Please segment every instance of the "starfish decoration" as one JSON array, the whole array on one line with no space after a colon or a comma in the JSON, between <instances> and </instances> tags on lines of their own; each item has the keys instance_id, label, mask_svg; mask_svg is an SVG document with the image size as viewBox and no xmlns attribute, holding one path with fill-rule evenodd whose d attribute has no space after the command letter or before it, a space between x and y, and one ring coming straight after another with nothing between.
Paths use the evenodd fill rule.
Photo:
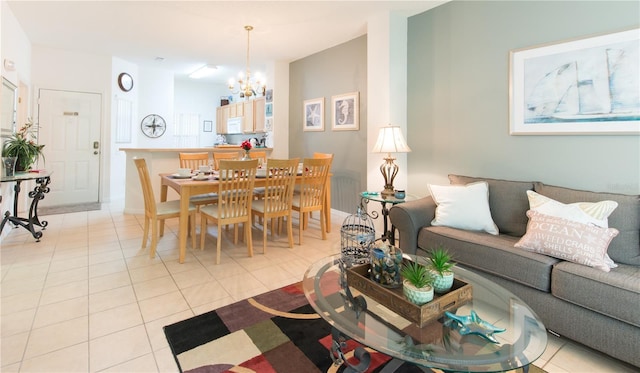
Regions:
<instances>
[{"instance_id":1,"label":"starfish decoration","mask_svg":"<svg viewBox=\"0 0 640 373\"><path fill-rule=\"evenodd\" d=\"M496 327L480 318L475 311L471 310L470 316L459 316L449 312L445 311L445 315L457 323L460 328L458 332L462 335L475 334L485 338L491 342L495 343L499 343L492 334L497 333L504 332L506 329Z\"/></svg>"}]
</instances>

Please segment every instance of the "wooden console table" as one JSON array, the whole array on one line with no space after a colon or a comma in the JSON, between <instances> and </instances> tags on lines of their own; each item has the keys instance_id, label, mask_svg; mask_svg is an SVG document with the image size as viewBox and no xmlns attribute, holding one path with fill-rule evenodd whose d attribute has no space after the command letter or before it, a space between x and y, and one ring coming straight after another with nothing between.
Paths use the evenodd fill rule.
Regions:
<instances>
[{"instance_id":1,"label":"wooden console table","mask_svg":"<svg viewBox=\"0 0 640 373\"><path fill-rule=\"evenodd\" d=\"M13 176L2 176L0 183L11 182L15 182L14 191L13 215L7 210L0 226L0 234L8 221L15 226L20 226L28 230L38 242L42 236L42 232L48 224L46 221L40 221L37 212L38 202L42 200L49 191L50 178L51 172L43 171L45 172L31 172L17 173ZM31 200L28 217L26 218L18 216L18 208L19 194L21 190L21 181L35 180L36 185L33 190L28 193ZM42 227L42 230L36 231L36 226Z\"/></svg>"}]
</instances>

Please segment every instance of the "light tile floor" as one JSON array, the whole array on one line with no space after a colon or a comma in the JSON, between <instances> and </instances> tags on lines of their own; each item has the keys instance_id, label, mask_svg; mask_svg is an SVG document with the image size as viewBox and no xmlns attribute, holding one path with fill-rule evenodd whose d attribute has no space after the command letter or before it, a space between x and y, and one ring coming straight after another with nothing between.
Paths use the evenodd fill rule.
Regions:
<instances>
[{"instance_id":1,"label":"light tile floor","mask_svg":"<svg viewBox=\"0 0 640 373\"><path fill-rule=\"evenodd\" d=\"M114 204L97 211L53 215L42 218L50 223L40 243L35 241L23 228L15 229L1 242L1 372L177 372L176 366L162 330L164 326L245 298L298 281L313 261L338 251L340 239L340 225L345 216L334 216L332 231L325 242L321 239L317 221L312 220L310 229L305 232L303 245L289 249L284 235L269 243L267 253L263 255L261 237L258 230L254 230L254 257L249 259L242 241L237 247L225 237L221 265L215 265L215 241L209 235L205 251L188 249L185 263L179 265L176 233L177 220L168 221L166 233L160 241L156 258L150 259L147 251L140 249L142 232L141 217L124 214L121 205ZM549 347L536 364L550 372L631 372L637 369L572 342L550 335ZM210 226L209 233L216 230Z\"/></svg>"}]
</instances>

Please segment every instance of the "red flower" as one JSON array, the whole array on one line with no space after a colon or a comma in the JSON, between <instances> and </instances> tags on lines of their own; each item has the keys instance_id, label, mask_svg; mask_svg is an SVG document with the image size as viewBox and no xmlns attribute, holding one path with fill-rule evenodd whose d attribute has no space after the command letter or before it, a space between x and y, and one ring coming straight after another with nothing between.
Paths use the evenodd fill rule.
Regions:
<instances>
[{"instance_id":1,"label":"red flower","mask_svg":"<svg viewBox=\"0 0 640 373\"><path fill-rule=\"evenodd\" d=\"M251 148L252 150L252 146L249 140L246 140L242 142L241 146L245 151L249 151Z\"/></svg>"}]
</instances>

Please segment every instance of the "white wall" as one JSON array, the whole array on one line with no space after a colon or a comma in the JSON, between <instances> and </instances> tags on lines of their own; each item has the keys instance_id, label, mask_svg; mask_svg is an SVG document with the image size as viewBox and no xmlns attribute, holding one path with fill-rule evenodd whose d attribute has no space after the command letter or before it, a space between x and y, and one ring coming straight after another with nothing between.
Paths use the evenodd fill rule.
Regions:
<instances>
[{"instance_id":1,"label":"white wall","mask_svg":"<svg viewBox=\"0 0 640 373\"><path fill-rule=\"evenodd\" d=\"M224 84L218 84L205 82L188 78L175 80L174 109L175 113L195 113L200 114L200 127L199 146L204 147L213 146L216 136L216 110L220 105L220 96L228 96L229 92L228 87ZM203 132L203 121L212 121L213 125L213 132Z\"/></svg>"},{"instance_id":2,"label":"white wall","mask_svg":"<svg viewBox=\"0 0 640 373\"><path fill-rule=\"evenodd\" d=\"M0 1L0 22L2 30L0 37L0 68L3 76L19 87L21 82L24 84L29 84L31 80L31 45L26 35L15 18L5 1ZM0 204L0 213L3 214L7 211L13 208L14 183L2 183L0 186L0 196L2 196L2 201ZM11 60L15 63L15 71L10 71L5 70L3 62L5 58ZM20 197L20 206L22 211L25 211L24 206L28 206L26 203L28 198L26 194L22 193ZM2 233L2 237L6 236L10 231L11 228L7 226ZM30 107L27 107L27 112L30 113ZM0 110L6 110L6 108L0 108ZM23 184L24 189L28 186Z\"/></svg>"},{"instance_id":3,"label":"white wall","mask_svg":"<svg viewBox=\"0 0 640 373\"><path fill-rule=\"evenodd\" d=\"M126 154L118 149L122 147L131 147L137 143L138 136L142 136L139 130L138 116L139 86L139 74L137 65L119 58L112 58L111 85L111 89L113 93L111 99L112 104L111 109L110 138L108 143L103 143L103 147L107 146L111 149L109 181L111 194L108 197L110 201L119 200L124 200L125 194L125 173L121 171L126 169ZM117 104L116 100L125 100L131 102L132 106L131 123L131 141L127 143L116 143ZM124 72L132 76L134 83L133 88L128 92L124 92L119 88L117 79L119 75Z\"/></svg>"}]
</instances>

